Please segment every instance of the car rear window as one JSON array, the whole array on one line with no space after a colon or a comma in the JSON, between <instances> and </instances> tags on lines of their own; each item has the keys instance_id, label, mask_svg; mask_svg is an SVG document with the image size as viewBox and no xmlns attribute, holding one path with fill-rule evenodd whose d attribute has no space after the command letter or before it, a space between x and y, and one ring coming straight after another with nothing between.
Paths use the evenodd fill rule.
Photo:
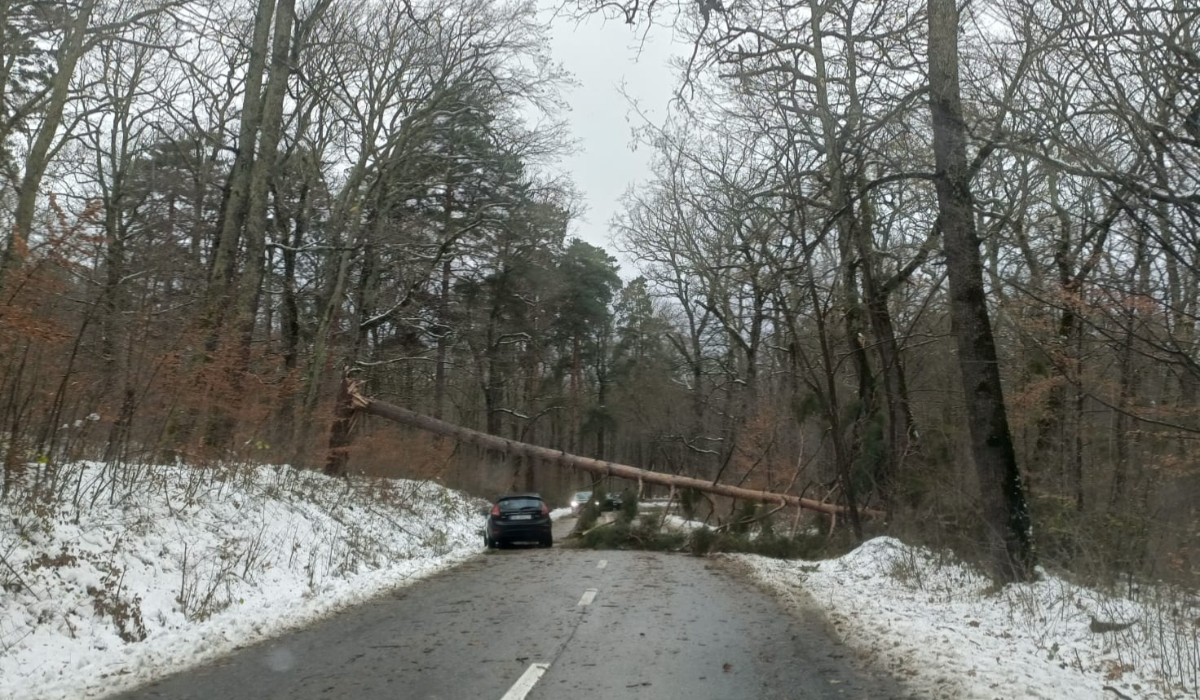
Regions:
<instances>
[{"instance_id":1,"label":"car rear window","mask_svg":"<svg viewBox=\"0 0 1200 700\"><path fill-rule=\"evenodd\" d=\"M505 511L518 510L529 508L538 509L542 508L542 500L534 498L515 498L502 500L499 503L500 508Z\"/></svg>"}]
</instances>

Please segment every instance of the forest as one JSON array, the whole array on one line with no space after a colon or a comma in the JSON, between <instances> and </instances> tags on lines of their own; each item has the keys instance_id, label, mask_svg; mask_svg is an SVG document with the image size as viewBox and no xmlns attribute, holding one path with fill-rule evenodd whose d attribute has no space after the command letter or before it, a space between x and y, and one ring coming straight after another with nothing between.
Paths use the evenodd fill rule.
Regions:
<instances>
[{"instance_id":1,"label":"forest","mask_svg":"<svg viewBox=\"0 0 1200 700\"><path fill-rule=\"evenodd\" d=\"M1105 581L1200 582L1200 349L1200 6L1180 0L792 0L578 0L547 8L526 0L0 0L0 444L5 485L32 479L28 509L69 496L75 485L56 476L64 462L103 461L113 482L137 478L142 464L179 461L203 469L236 462L286 463L341 473L432 478L479 493L524 488L562 496L591 478L358 415L351 445L336 459L327 455L340 382L351 376L369 396L487 434L625 465L843 505L848 516L815 524L850 541L885 531L969 553L1006 581L1028 577L1037 563ZM582 195L555 165L573 146L564 92L573 82L549 51L549 23L601 15L629 25L630 38L667 31L686 44L669 119L652 121L631 104L638 144L654 153L652 175L629 185L606 250L575 237ZM730 503L711 500L715 518L732 517Z\"/></svg>"}]
</instances>

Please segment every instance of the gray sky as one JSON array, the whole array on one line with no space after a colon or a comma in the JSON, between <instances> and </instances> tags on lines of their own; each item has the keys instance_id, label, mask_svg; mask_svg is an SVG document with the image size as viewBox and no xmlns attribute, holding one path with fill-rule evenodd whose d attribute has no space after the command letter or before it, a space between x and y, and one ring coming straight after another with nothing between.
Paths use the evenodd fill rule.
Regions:
<instances>
[{"instance_id":1,"label":"gray sky","mask_svg":"<svg viewBox=\"0 0 1200 700\"><path fill-rule=\"evenodd\" d=\"M583 218L576 222L573 234L594 245L602 246L621 261L622 277L635 276L631 263L615 250L609 235L609 222L619 208L618 200L631 183L647 178L651 152L644 147L632 150L632 129L641 123L620 88L637 101L642 112L659 124L666 116L676 80L668 63L672 55L681 53L685 47L673 43L669 28L655 27L643 44L641 33L619 21L593 16L578 24L567 18L558 17L553 22L552 47L554 55L580 84L566 96L571 108L568 115L573 136L579 141L579 153L562 160L559 167L570 174L585 199L587 210Z\"/></svg>"}]
</instances>

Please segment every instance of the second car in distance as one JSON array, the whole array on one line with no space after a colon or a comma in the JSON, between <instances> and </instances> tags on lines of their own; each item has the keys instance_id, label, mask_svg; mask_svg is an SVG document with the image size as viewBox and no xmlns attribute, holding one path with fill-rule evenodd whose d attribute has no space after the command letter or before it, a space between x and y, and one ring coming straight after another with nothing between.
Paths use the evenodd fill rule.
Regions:
<instances>
[{"instance_id":1,"label":"second car in distance","mask_svg":"<svg viewBox=\"0 0 1200 700\"><path fill-rule=\"evenodd\" d=\"M573 494L570 504L572 515L578 515L591 499L593 494L592 491L581 491Z\"/></svg>"}]
</instances>

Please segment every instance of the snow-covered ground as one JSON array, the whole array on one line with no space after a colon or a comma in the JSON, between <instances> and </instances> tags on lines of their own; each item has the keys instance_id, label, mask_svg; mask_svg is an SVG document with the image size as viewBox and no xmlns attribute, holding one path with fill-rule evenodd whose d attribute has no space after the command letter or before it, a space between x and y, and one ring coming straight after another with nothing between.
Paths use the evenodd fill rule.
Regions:
<instances>
[{"instance_id":1,"label":"snow-covered ground","mask_svg":"<svg viewBox=\"0 0 1200 700\"><path fill-rule=\"evenodd\" d=\"M572 515L572 509L569 507L565 507L561 508L557 508L550 511L550 517L552 521L557 521L561 519Z\"/></svg>"},{"instance_id":2,"label":"snow-covered ground","mask_svg":"<svg viewBox=\"0 0 1200 700\"><path fill-rule=\"evenodd\" d=\"M668 514L663 521L663 527L668 530L672 530L686 532L690 532L696 529L705 528L709 528L709 526L700 521L687 519L681 516L672 514Z\"/></svg>"},{"instance_id":3,"label":"snow-covered ground","mask_svg":"<svg viewBox=\"0 0 1200 700\"><path fill-rule=\"evenodd\" d=\"M1197 698L1197 673L1200 668L1200 611L1183 597L1160 590L1157 602L1135 602L1084 588L1045 574L1039 582L996 589L991 582L966 565L890 538L874 538L841 558L816 562L784 561L749 555L729 555L748 565L757 578L786 598L806 593L816 601L846 642L909 685L918 698L976 700L1027 698L1061 700ZM1103 623L1134 623L1123 630L1111 631Z\"/></svg>"},{"instance_id":4,"label":"snow-covered ground","mask_svg":"<svg viewBox=\"0 0 1200 700\"><path fill-rule=\"evenodd\" d=\"M96 464L73 464L57 471L45 506L0 507L0 698L25 699L93 697L118 691L213 658L458 563L482 548L480 503L435 484L400 480L335 480L313 472L277 467L202 469L179 466L108 469Z\"/></svg>"}]
</instances>

